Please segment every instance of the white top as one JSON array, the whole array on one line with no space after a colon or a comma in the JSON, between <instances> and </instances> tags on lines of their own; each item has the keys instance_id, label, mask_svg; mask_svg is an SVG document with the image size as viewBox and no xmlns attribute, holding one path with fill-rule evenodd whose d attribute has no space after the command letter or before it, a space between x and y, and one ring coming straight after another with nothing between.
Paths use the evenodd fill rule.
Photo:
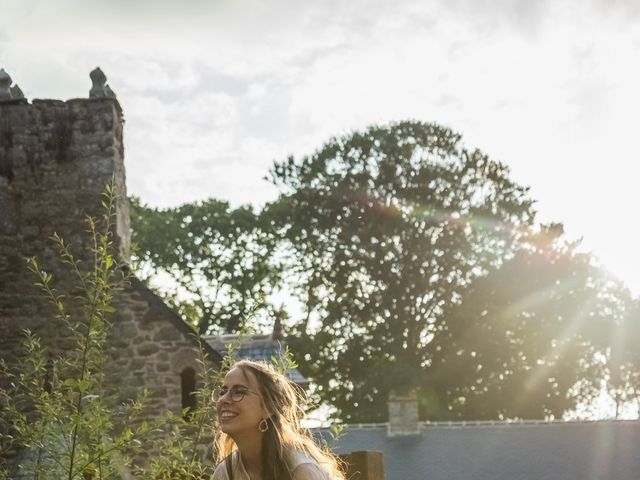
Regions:
<instances>
[{"instance_id":1,"label":"white top","mask_svg":"<svg viewBox=\"0 0 640 480\"><path fill-rule=\"evenodd\" d=\"M313 459L308 456L304 453L296 450L287 450L285 453L285 460L292 476L293 480L333 480L328 468L324 465L320 465ZM234 480L251 480L244 467L238 449L232 453L232 468L234 476ZM223 460L216 468L211 480L229 480L226 469L226 464Z\"/></svg>"}]
</instances>

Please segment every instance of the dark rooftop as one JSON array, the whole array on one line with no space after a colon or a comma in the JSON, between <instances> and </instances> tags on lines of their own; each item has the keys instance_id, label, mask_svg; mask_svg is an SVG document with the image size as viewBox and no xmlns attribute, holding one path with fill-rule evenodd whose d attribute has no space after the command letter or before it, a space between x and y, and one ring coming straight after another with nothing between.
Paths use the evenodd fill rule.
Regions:
<instances>
[{"instance_id":1,"label":"dark rooftop","mask_svg":"<svg viewBox=\"0 0 640 480\"><path fill-rule=\"evenodd\" d=\"M596 421L590 422L526 422L516 423L482 422L422 423L420 435L388 437L386 424L348 426L338 439L335 451L341 453L364 450L379 451L384 454L385 480L614 480L640 480L640 421ZM316 433L331 441L328 429L317 429Z\"/></svg>"}]
</instances>

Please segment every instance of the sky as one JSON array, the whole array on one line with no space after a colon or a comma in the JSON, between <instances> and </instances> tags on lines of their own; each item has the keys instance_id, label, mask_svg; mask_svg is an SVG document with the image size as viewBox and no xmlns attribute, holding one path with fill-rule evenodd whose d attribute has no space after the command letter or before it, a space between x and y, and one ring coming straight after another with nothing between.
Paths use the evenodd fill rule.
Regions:
<instances>
[{"instance_id":1,"label":"sky","mask_svg":"<svg viewBox=\"0 0 640 480\"><path fill-rule=\"evenodd\" d=\"M0 63L29 98L87 98L91 83L87 74L100 65L124 109L128 191L152 206L166 207L213 197L236 204L262 204L277 197L277 189L264 179L273 161L312 153L331 137L374 125L409 119L440 123L462 134L465 146L478 149L509 166L514 180L529 186L542 222L564 222L569 239L583 238L583 246L636 293L640 293L640 229L636 214L638 177L637 120L640 109L640 3L634 0L351 0L347 1L253 0L135 0L0 0Z\"/></svg>"}]
</instances>

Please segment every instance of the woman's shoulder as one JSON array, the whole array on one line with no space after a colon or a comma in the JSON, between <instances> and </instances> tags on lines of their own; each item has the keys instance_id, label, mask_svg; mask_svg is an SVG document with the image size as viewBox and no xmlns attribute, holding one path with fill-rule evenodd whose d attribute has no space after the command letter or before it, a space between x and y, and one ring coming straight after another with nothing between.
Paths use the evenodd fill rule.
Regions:
<instances>
[{"instance_id":1,"label":"woman's shoulder","mask_svg":"<svg viewBox=\"0 0 640 480\"><path fill-rule=\"evenodd\" d=\"M287 463L292 476L293 480L331 480L331 475L329 469L324 465L319 463L309 455L303 451L291 449L287 453Z\"/></svg>"},{"instance_id":2,"label":"woman's shoulder","mask_svg":"<svg viewBox=\"0 0 640 480\"><path fill-rule=\"evenodd\" d=\"M232 469L234 476L240 475L242 480L244 471L238 458L237 451L233 451L228 457L223 460L217 465L211 478L211 480L228 480L227 465L227 461L231 461Z\"/></svg>"},{"instance_id":3,"label":"woman's shoulder","mask_svg":"<svg viewBox=\"0 0 640 480\"><path fill-rule=\"evenodd\" d=\"M305 463L301 464L292 471L292 480L331 480L331 476L329 472L318 464L316 463Z\"/></svg>"}]
</instances>

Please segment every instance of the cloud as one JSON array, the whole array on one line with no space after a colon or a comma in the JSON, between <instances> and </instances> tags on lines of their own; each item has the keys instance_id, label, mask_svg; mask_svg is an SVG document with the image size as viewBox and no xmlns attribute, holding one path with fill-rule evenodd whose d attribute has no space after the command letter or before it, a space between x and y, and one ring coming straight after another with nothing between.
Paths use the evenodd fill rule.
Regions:
<instances>
[{"instance_id":1,"label":"cloud","mask_svg":"<svg viewBox=\"0 0 640 480\"><path fill-rule=\"evenodd\" d=\"M587 211L606 211L611 225L620 225L620 236L637 237L614 199L624 191L632 191L637 162L627 161L635 148L635 119L640 108L639 32L636 26L640 4L634 0L585 2L581 0L368 0L301 2L290 0L190 0L182 3L166 0L91 2L81 0L7 0L0 16L0 67L4 67L30 98L87 97L90 84L88 73L100 64L121 101L127 119L125 137L129 190L151 204L167 206L212 196L238 203L261 202L276 195L275 189L262 180L273 160L311 153L331 136L379 123L411 118L443 123L463 133L467 144L509 164L516 179L531 186L547 219L566 221L576 233L606 244L606 232L591 225L587 216L575 212L577 204ZM605 184L620 186L614 193L605 194Z\"/></svg>"},{"instance_id":2,"label":"cloud","mask_svg":"<svg viewBox=\"0 0 640 480\"><path fill-rule=\"evenodd\" d=\"M551 4L550 0L539 0L535 1L525 0L448 0L441 2L441 6L448 9L458 18L470 24L479 32L488 35L507 28L513 33L520 33L535 34L540 27L548 17L549 9Z\"/></svg>"},{"instance_id":3,"label":"cloud","mask_svg":"<svg viewBox=\"0 0 640 480\"><path fill-rule=\"evenodd\" d=\"M458 99L454 96L446 94L441 94L438 98L435 103L437 106L442 107L451 105L457 103Z\"/></svg>"},{"instance_id":4,"label":"cloud","mask_svg":"<svg viewBox=\"0 0 640 480\"><path fill-rule=\"evenodd\" d=\"M615 15L632 23L640 14L640 4L635 0L596 0L594 3L596 8L598 8L602 13Z\"/></svg>"}]
</instances>

